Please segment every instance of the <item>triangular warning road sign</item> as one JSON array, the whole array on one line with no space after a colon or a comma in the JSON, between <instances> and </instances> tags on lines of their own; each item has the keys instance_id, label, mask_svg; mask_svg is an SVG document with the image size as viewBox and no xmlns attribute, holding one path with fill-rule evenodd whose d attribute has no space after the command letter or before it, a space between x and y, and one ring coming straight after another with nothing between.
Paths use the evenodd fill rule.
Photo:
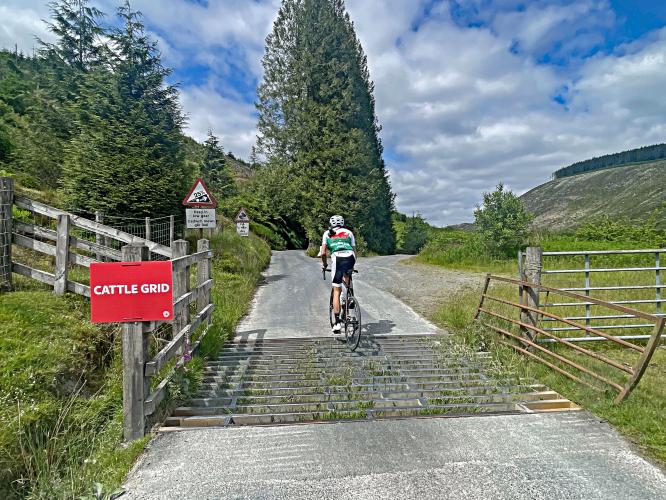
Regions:
<instances>
[{"instance_id":1,"label":"triangular warning road sign","mask_svg":"<svg viewBox=\"0 0 666 500\"><path fill-rule=\"evenodd\" d=\"M212 195L201 178L197 178L188 194L183 201L183 205L197 207L204 207L215 208L217 204L216 200Z\"/></svg>"},{"instance_id":2,"label":"triangular warning road sign","mask_svg":"<svg viewBox=\"0 0 666 500\"><path fill-rule=\"evenodd\" d=\"M250 220L246 210L243 208L241 208L235 218L235 222L239 223L242 222L249 222Z\"/></svg>"}]
</instances>

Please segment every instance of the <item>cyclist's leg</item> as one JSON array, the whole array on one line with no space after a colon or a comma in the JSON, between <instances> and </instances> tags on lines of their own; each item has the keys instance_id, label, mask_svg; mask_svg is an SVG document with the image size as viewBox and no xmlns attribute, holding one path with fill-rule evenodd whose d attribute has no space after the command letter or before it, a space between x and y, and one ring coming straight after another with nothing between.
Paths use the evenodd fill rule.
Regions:
<instances>
[{"instance_id":1,"label":"cyclist's leg","mask_svg":"<svg viewBox=\"0 0 666 500\"><path fill-rule=\"evenodd\" d=\"M353 269L355 262L354 256L344 256L346 257L335 256L335 268L333 279L334 293L334 312L339 313L341 309L340 298L342 290L342 284L344 280L345 287L349 285L349 279L348 272Z\"/></svg>"},{"instance_id":2,"label":"cyclist's leg","mask_svg":"<svg viewBox=\"0 0 666 500\"><path fill-rule=\"evenodd\" d=\"M334 253L331 257L332 265L331 271L333 292L333 309L336 320L338 320L341 308L340 304L341 288L342 287L341 282L342 274L337 262L337 257Z\"/></svg>"}]
</instances>

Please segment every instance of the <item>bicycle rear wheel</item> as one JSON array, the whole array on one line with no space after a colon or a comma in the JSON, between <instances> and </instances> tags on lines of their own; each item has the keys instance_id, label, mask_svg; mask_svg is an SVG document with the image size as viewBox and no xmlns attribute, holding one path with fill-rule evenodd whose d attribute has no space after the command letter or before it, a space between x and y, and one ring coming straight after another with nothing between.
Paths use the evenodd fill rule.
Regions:
<instances>
[{"instance_id":1,"label":"bicycle rear wheel","mask_svg":"<svg viewBox=\"0 0 666 500\"><path fill-rule=\"evenodd\" d=\"M345 323L345 333L347 344L351 351L355 351L358 346L360 341L362 324L360 306L357 300L353 296L349 296L347 304L348 304L347 315Z\"/></svg>"}]
</instances>

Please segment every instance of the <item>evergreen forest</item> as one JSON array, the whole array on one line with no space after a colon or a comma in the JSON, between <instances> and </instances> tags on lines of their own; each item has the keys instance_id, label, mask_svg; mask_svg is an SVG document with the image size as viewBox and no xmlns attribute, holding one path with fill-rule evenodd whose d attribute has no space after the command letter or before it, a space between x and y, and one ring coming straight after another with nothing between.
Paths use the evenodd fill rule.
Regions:
<instances>
[{"instance_id":1,"label":"evergreen forest","mask_svg":"<svg viewBox=\"0 0 666 500\"><path fill-rule=\"evenodd\" d=\"M564 167L554 172L553 177L556 179L572 176L587 172L608 168L625 166L629 164L666 159L666 144L656 144L612 154L605 155L574 163L566 167Z\"/></svg>"},{"instance_id":2,"label":"evergreen forest","mask_svg":"<svg viewBox=\"0 0 666 500\"><path fill-rule=\"evenodd\" d=\"M266 45L263 61L264 77L257 90L258 138L251 156L252 166L224 152L222 141L211 131L203 144L185 136L186 117L179 103L177 86L170 82L171 69L163 64L156 40L151 38L140 14L126 1L111 15L98 10L87 0L60 0L49 3L51 17L46 21L56 40L51 43L37 40L33 55L5 49L0 52L0 174L13 176L19 188L47 193L45 201L85 216L98 210L115 217L182 215L181 199L196 176L202 176L221 204L220 211L230 217L242 204L251 212L254 230L277 248L300 247L316 244L333 213L341 213L358 236L361 249L390 254L395 248L395 236L391 220L394 199L383 157L367 60L342 0L284 0Z\"/></svg>"}]
</instances>

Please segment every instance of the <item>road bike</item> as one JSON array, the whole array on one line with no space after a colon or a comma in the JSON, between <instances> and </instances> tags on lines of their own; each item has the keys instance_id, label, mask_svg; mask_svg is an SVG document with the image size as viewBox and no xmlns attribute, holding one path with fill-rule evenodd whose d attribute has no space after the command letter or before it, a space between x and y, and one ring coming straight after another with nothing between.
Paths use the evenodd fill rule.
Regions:
<instances>
[{"instance_id":1,"label":"road bike","mask_svg":"<svg viewBox=\"0 0 666 500\"><path fill-rule=\"evenodd\" d=\"M362 324L361 317L361 309L357 299L354 295L353 282L353 274L358 273L358 270L349 270L344 274L348 279L348 285L343 279L342 283L343 291L341 295L341 305L340 318L343 323L345 339L347 345L352 352L358 347L361 336L361 328ZM335 318L333 310L333 290L331 290L329 305L329 319L331 327L334 327ZM323 279L326 280L326 272L332 272L327 268L322 268ZM342 299L344 295L344 302Z\"/></svg>"}]
</instances>

